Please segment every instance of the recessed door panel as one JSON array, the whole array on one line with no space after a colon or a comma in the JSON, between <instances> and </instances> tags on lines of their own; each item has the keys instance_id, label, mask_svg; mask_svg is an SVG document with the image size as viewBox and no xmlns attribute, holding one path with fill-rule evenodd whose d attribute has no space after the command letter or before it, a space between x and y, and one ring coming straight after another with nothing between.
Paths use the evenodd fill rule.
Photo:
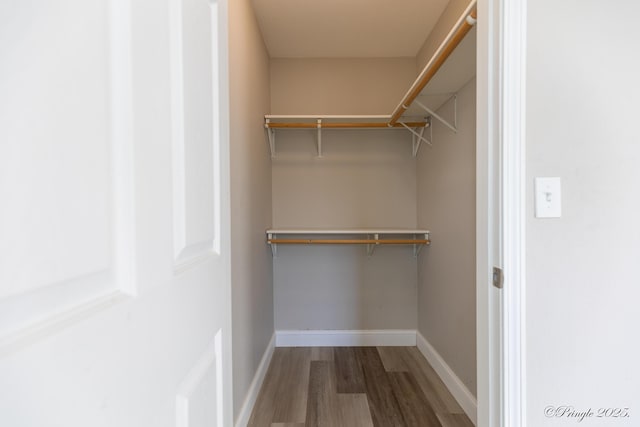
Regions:
<instances>
[{"instance_id":1,"label":"recessed door panel","mask_svg":"<svg viewBox=\"0 0 640 427\"><path fill-rule=\"evenodd\" d=\"M125 288L130 289L131 268L124 275L122 258L127 255L122 242L131 238L129 219L123 213L131 202L126 198L133 184L123 165L129 164L129 149L120 128L120 113L126 109L114 95L123 81L114 75L121 72L119 49L129 41L120 37L115 44L114 33L123 31L112 22L112 4L100 0L76 1L62 0L54 2L28 1L18 7L0 5L0 14L9 18L0 24L0 54L4 65L0 69L0 185L0 284L0 335L15 332L35 322L41 322Z\"/></svg>"},{"instance_id":2,"label":"recessed door panel","mask_svg":"<svg viewBox=\"0 0 640 427\"><path fill-rule=\"evenodd\" d=\"M171 5L172 33L172 95L174 223L174 253L177 265L209 254L213 248L215 221L215 169L214 165L215 131L214 124L215 78L213 65L214 43L212 28L214 14L210 2L206 0L173 0Z\"/></svg>"}]
</instances>

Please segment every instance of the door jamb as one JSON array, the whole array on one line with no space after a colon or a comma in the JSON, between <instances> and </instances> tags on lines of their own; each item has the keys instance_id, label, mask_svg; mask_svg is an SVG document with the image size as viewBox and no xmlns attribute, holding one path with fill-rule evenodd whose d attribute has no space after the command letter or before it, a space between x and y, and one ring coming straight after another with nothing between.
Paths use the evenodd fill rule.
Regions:
<instances>
[{"instance_id":1,"label":"door jamb","mask_svg":"<svg viewBox=\"0 0 640 427\"><path fill-rule=\"evenodd\" d=\"M526 227L526 63L527 0L501 0L501 69L501 135L500 142L502 153L501 169L502 173L502 248L505 283L510 284L503 289L502 326L503 345L502 390L502 417L506 426L526 426L525 351L526 330L525 325L526 315L525 292L526 278L525 273L526 249L525 245Z\"/></svg>"},{"instance_id":2,"label":"door jamb","mask_svg":"<svg viewBox=\"0 0 640 427\"><path fill-rule=\"evenodd\" d=\"M477 187L476 191L477 207L477 332L478 404L477 425L483 427L526 426L525 373L525 277L526 176L525 167L526 148L525 141L526 97L526 0L479 0L478 4L477 119ZM498 290L492 286L491 274L494 264L504 269L504 289Z\"/></svg>"},{"instance_id":3,"label":"door jamb","mask_svg":"<svg viewBox=\"0 0 640 427\"><path fill-rule=\"evenodd\" d=\"M223 331L221 337L222 356L219 362L224 376L218 379L217 389L222 391L217 404L223 408L217 419L218 425L232 426L234 422L233 398L232 323L231 305L232 301L231 279L230 238L230 159L230 139L229 116L230 112L229 75L229 51L230 25L229 0L215 0L217 11L217 24L218 106L219 167L218 172L219 186L218 205L220 220L218 248L224 259L223 276L220 285L224 290L224 296Z\"/></svg>"}]
</instances>

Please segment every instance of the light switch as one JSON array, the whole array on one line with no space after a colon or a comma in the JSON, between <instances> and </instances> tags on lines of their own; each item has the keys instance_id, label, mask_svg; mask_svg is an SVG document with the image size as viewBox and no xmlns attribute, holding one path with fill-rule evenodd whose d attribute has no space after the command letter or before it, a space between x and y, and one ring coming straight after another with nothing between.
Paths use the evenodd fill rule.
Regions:
<instances>
[{"instance_id":1,"label":"light switch","mask_svg":"<svg viewBox=\"0 0 640 427\"><path fill-rule=\"evenodd\" d=\"M535 216L538 218L557 218L561 217L561 182L560 177L539 177L535 179Z\"/></svg>"}]
</instances>

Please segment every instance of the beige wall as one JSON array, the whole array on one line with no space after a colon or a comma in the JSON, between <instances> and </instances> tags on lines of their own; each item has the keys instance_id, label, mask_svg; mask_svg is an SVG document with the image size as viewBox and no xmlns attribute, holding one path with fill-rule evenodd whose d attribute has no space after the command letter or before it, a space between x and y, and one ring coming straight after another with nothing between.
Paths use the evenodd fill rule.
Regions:
<instances>
[{"instance_id":1,"label":"beige wall","mask_svg":"<svg viewBox=\"0 0 640 427\"><path fill-rule=\"evenodd\" d=\"M276 157L272 163L273 185L273 218L275 227L416 227L416 203L415 160L411 155L411 135L403 130L371 131L367 130L323 131L323 159L316 158L315 131L278 131L276 135ZM280 247L274 263L275 311L276 329L387 329L416 327L416 294L417 266L410 247L381 248L367 259L365 247ZM389 113L401 97L415 74L415 62L404 59L391 60L272 60L272 109L273 113L304 114Z\"/></svg>"},{"instance_id":2,"label":"beige wall","mask_svg":"<svg viewBox=\"0 0 640 427\"><path fill-rule=\"evenodd\" d=\"M431 230L432 245L421 252L418 267L418 330L444 359L471 392L476 394L475 243L475 134L476 88L475 78L458 91L458 132L454 133L438 122L434 120L433 147L422 147L418 156L417 172L418 208L418 226ZM442 107L439 112L445 117L452 117L450 103Z\"/></svg>"},{"instance_id":3,"label":"beige wall","mask_svg":"<svg viewBox=\"0 0 640 427\"><path fill-rule=\"evenodd\" d=\"M414 58L362 59L280 59L274 58L271 62L271 87L272 99L271 104L272 114L390 114L402 98L417 75Z\"/></svg>"},{"instance_id":4,"label":"beige wall","mask_svg":"<svg viewBox=\"0 0 640 427\"><path fill-rule=\"evenodd\" d=\"M452 27L462 14L469 4L469 0L450 0L447 6L439 18L433 29L416 55L416 62L418 70L422 70L450 31Z\"/></svg>"},{"instance_id":5,"label":"beige wall","mask_svg":"<svg viewBox=\"0 0 640 427\"><path fill-rule=\"evenodd\" d=\"M624 1L604 5L600 2L538 0L528 3L527 88L527 142L526 307L527 417L529 426L564 426L575 422L566 418L546 418L544 412L546 405L570 405L580 410L614 407L630 407L631 417L606 420L590 417L580 424L587 426L613 425L637 426L640 403L640 346L638 338L640 287L640 190L640 137L638 114L640 56L637 52L640 29L637 24L640 8L638 2ZM559 176L562 180L562 217L555 219L534 219L533 181L536 176Z\"/></svg>"},{"instance_id":6,"label":"beige wall","mask_svg":"<svg viewBox=\"0 0 640 427\"><path fill-rule=\"evenodd\" d=\"M265 242L264 232L271 224L271 163L263 128L263 115L269 112L269 59L248 0L229 1L230 37L230 70L231 206L232 277L234 413L237 417L260 361L273 334L273 295L271 254Z\"/></svg>"}]
</instances>

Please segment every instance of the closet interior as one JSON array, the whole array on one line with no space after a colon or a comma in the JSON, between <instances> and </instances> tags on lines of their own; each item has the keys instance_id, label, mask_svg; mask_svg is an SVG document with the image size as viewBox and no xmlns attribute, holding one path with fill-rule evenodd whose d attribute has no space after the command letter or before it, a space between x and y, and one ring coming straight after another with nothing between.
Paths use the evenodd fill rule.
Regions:
<instances>
[{"instance_id":1,"label":"closet interior","mask_svg":"<svg viewBox=\"0 0 640 427\"><path fill-rule=\"evenodd\" d=\"M475 102L476 5L474 0L458 10L456 16L441 17L440 34L431 35L416 58L304 58L270 57L270 112L264 116L265 140L271 159L272 197L272 223L265 236L273 260L274 312L276 346L400 345L415 346L449 375L459 389L452 392L469 413L476 391L475 271Z\"/></svg>"}]
</instances>

